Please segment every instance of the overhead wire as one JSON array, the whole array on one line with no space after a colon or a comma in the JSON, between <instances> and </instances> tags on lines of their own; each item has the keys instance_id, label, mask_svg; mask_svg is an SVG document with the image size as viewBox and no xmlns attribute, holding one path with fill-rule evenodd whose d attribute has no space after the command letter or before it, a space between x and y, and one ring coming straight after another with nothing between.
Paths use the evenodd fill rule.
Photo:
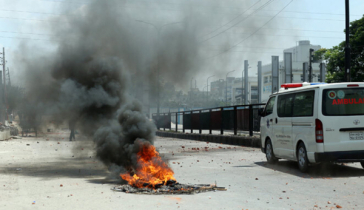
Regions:
<instances>
[{"instance_id":1,"label":"overhead wire","mask_svg":"<svg viewBox=\"0 0 364 210\"><path fill-rule=\"evenodd\" d=\"M292 0L289 3L283 7L277 14L270 19L264 24L254 32L244 39L242 41L238 42L232 46L225 50L221 53L215 55L207 58L208 59L212 58L225 53L232 49L236 46L242 43L249 38L258 32L258 31L269 23L277 16L286 8L294 1Z\"/></svg>"},{"instance_id":2,"label":"overhead wire","mask_svg":"<svg viewBox=\"0 0 364 210\"><path fill-rule=\"evenodd\" d=\"M39 14L50 15L68 15L68 13L55 13L43 12L31 11L27 11L4 9L0 9L0 11L10 12L29 13ZM286 12L290 13L303 14L324 15L346 15L344 14L326 13L308 12L289 11L283 11L282 13ZM181 10L175 10L159 8L154 8L158 10L177 11L183 11ZM265 12L276 11L278 10L261 10L261 12ZM363 15L350 14L350 16L355 16L362 17ZM139 8L141 7L137 7L123 6L125 8ZM240 13L239 16L241 15ZM249 10L248 8L247 10Z\"/></svg>"},{"instance_id":3,"label":"overhead wire","mask_svg":"<svg viewBox=\"0 0 364 210\"><path fill-rule=\"evenodd\" d=\"M25 18L9 17L0 17L0 18L5 19L13 19L27 21L46 21L57 22L61 20L40 19ZM278 17L276 18L291 19L296 19L313 20L331 21L339 21L341 22L346 20L334 19L328 19L312 18L294 17ZM226 30L223 31L215 36L212 37L202 41L200 42L204 42L209 40L221 34L230 29L235 27L236 25L240 23L240 22L235 25L231 27L230 27ZM273 16L256 15L250 16L252 17L271 17ZM207 36L208 34L204 35L202 36ZM62 16L62 14L58 15L61 16ZM243 22L242 20L241 22Z\"/></svg>"},{"instance_id":4,"label":"overhead wire","mask_svg":"<svg viewBox=\"0 0 364 210\"><path fill-rule=\"evenodd\" d=\"M260 7L252 13L247 16L243 19L229 27L222 31L216 34L215 35L208 38L204 40L200 41L200 43L206 42L207 41L218 36L223 33L230 29L238 24L239 24L244 21L253 14L257 11L263 8L273 1L275 0L269 0Z\"/></svg>"},{"instance_id":5,"label":"overhead wire","mask_svg":"<svg viewBox=\"0 0 364 210\"><path fill-rule=\"evenodd\" d=\"M251 53L257 53L261 54L261 53L265 54L278 53L283 53L281 52L276 51L278 52L263 52L249 51L240 51L238 50L236 51L235 50L230 52L238 52ZM202 51L221 51L219 50L206 50L202 49Z\"/></svg>"},{"instance_id":6,"label":"overhead wire","mask_svg":"<svg viewBox=\"0 0 364 210\"><path fill-rule=\"evenodd\" d=\"M254 34L257 36L277 36L292 37L305 37L320 38L327 38L338 39L342 39L345 37L327 37L315 36L299 35L284 35L276 34L278 35L270 34ZM239 34L250 34L248 33L236 33Z\"/></svg>"},{"instance_id":7,"label":"overhead wire","mask_svg":"<svg viewBox=\"0 0 364 210\"><path fill-rule=\"evenodd\" d=\"M67 15L69 14L65 14L49 13L45 12L29 11L14 10L6 9L0 9L0 11L11 12L27 13L37 14L50 15L58 16L63 15Z\"/></svg>"},{"instance_id":8,"label":"overhead wire","mask_svg":"<svg viewBox=\"0 0 364 210\"><path fill-rule=\"evenodd\" d=\"M46 22L44 21L55 22L59 22L62 20L57 20L53 19L55 20L47 19L38 19L24 18L8 17L1 17L0 15L0 19L12 19L16 20L31 21L42 21Z\"/></svg>"},{"instance_id":9,"label":"overhead wire","mask_svg":"<svg viewBox=\"0 0 364 210\"><path fill-rule=\"evenodd\" d=\"M26 32L20 32L8 31L0 30L0 33L6 33L21 34L28 34L33 35L48 36L53 36L55 35L47 34L34 33Z\"/></svg>"},{"instance_id":10,"label":"overhead wire","mask_svg":"<svg viewBox=\"0 0 364 210\"><path fill-rule=\"evenodd\" d=\"M259 0L255 3L242 13L238 15L237 16L226 23L212 31L205 35L202 36L205 36L209 35L215 32L221 28L227 25L235 20L244 14L249 10L259 3L261 0Z\"/></svg>"},{"instance_id":11,"label":"overhead wire","mask_svg":"<svg viewBox=\"0 0 364 210\"><path fill-rule=\"evenodd\" d=\"M5 38L18 39L34 40L37 41L54 41L54 40L40 39L29 38L17 37L12 37L0 36L1 38Z\"/></svg>"},{"instance_id":12,"label":"overhead wire","mask_svg":"<svg viewBox=\"0 0 364 210\"><path fill-rule=\"evenodd\" d=\"M57 1L51 0L37 0L40 1L52 3L64 3L87 4L92 2L87 0L82 1L70 0L62 0L64 1L56 0ZM176 6L185 5L189 5L186 3L179 3L163 2L157 1L159 2L152 2L148 0L144 0L146 1L131 1L134 3L144 2L143 4L155 4L162 5L160 4L170 5L178 5ZM346 15L344 14L333 13L313 12L291 11L282 11L282 13L297 13L308 14L327 15ZM238 7L218 6L210 6L202 4L198 5L194 4L195 7L202 7L207 8L205 7L218 8L224 8L226 11L226 8L233 8L228 10L236 10L240 11L242 9L246 9L242 7ZM364 15L360 14L350 14L350 16L358 16L362 17ZM280 11L278 10L260 10L263 12L276 11ZM38 12L33 12L36 13L40 13ZM173 10L171 11L175 11L177 10ZM124 6L122 7L125 7L125 3ZM0 9L0 10L4 10L2 9ZM28 0L23 0L26 1ZM154 8L157 9L159 8ZM165 10L167 9L162 9ZM17 10L12 10L15 11ZM183 10L178 10L181 11ZM23 11L26 12L28 11Z\"/></svg>"},{"instance_id":13,"label":"overhead wire","mask_svg":"<svg viewBox=\"0 0 364 210\"><path fill-rule=\"evenodd\" d=\"M266 25L279 14L283 12L294 12L292 11L284 11L280 10L279 13L274 16L264 25L252 34L240 42L239 42L230 48L238 47L239 44L249 38L253 35L258 31L262 29L264 30L267 29L273 29L271 28L262 28ZM36 14L57 15L68 15L66 14L62 14L48 13L40 12L26 11L12 10L0 9L0 10L10 12L34 13ZM41 21L53 21L51 20L36 19L24 18L2 17L1 17L0 18L16 19L19 20ZM14 37L10 37L0 36L0 37L7 38L21 39L40 40L47 41L51 41L53 40L37 39L32 38ZM29 34L34 35L51 36L53 35L41 34L37 34L20 32L16 32L0 31L1 32L10 33ZM280 29L276 28L276 29L281 30L292 30L305 31L326 32L336 32L334 31L325 31L311 30L289 29ZM270 4L272 0L269 0L259 8L249 15L249 16L253 14L257 11L257 10L262 9L268 4ZM247 11L247 10L240 15L236 17L217 29L217 30L227 25L235 20ZM296 12L299 13L320 14L335 15L340 15L342 14L323 13L301 12ZM72 3L68 1L56 1L42 0L38 0L41 1L53 2ZM336 38L340 39L337 37L313 37L316 38ZM270 35L273 36L289 36L287 35ZM252 6L250 8L254 7L260 0L257 2ZM259 10L262 11L275 11L273 10ZM291 17L277 17L280 18L293 18ZM306 18L304 19L309 19L316 20L315 18ZM321 19L324 20L334 20L332 19ZM292 36L295 37L304 37L302 36ZM228 49L223 51L226 52L230 50ZM255 34L258 35L264 35L262 34ZM293 1L291 1L287 6L292 2ZM338 20L336 21L340 21L342 20ZM253 15L256 16L258 15ZM214 32L209 32L212 33ZM213 38L212 36L211 39Z\"/></svg>"},{"instance_id":14,"label":"overhead wire","mask_svg":"<svg viewBox=\"0 0 364 210\"><path fill-rule=\"evenodd\" d=\"M326 13L314 12L307 12L291 11L284 11L281 13L294 13L309 14L325 15L342 15L344 16L345 14ZM350 14L350 16L362 16L364 15ZM262 12L265 11L279 11L277 10L261 10Z\"/></svg>"}]
</instances>

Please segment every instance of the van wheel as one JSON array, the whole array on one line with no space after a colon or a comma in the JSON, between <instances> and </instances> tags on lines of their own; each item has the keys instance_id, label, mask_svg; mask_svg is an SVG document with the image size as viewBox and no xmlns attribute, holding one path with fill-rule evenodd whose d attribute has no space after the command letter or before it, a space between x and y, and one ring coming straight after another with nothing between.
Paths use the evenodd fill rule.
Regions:
<instances>
[{"instance_id":1,"label":"van wheel","mask_svg":"<svg viewBox=\"0 0 364 210\"><path fill-rule=\"evenodd\" d=\"M301 142L298 146L297 155L298 164L300 171L304 173L307 172L308 168L309 168L308 163L307 152L304 143Z\"/></svg>"},{"instance_id":2,"label":"van wheel","mask_svg":"<svg viewBox=\"0 0 364 210\"><path fill-rule=\"evenodd\" d=\"M275 156L273 152L273 147L271 141L272 140L267 140L266 147L266 154L267 162L271 164L273 164L277 162L278 160Z\"/></svg>"}]
</instances>

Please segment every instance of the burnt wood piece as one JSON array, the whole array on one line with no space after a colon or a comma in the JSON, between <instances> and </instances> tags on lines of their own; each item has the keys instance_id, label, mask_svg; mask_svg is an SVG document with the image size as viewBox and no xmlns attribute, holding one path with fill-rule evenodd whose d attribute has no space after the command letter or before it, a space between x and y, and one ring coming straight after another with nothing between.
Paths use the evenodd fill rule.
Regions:
<instances>
[{"instance_id":1,"label":"burnt wood piece","mask_svg":"<svg viewBox=\"0 0 364 210\"><path fill-rule=\"evenodd\" d=\"M168 180L166 184L166 185L171 186L169 185L173 185L177 183L175 180Z\"/></svg>"}]
</instances>

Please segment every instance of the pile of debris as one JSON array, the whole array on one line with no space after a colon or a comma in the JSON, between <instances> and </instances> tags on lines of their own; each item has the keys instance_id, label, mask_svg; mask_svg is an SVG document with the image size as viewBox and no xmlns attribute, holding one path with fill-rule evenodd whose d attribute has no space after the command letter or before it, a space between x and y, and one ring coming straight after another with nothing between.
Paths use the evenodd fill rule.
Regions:
<instances>
[{"instance_id":1,"label":"pile of debris","mask_svg":"<svg viewBox=\"0 0 364 210\"><path fill-rule=\"evenodd\" d=\"M2 132L9 129L9 127L4 125L1 123L0 124L0 132Z\"/></svg>"},{"instance_id":2,"label":"pile of debris","mask_svg":"<svg viewBox=\"0 0 364 210\"><path fill-rule=\"evenodd\" d=\"M12 136L16 136L20 133L19 132L18 128L14 126L10 126L10 135Z\"/></svg>"},{"instance_id":3,"label":"pile of debris","mask_svg":"<svg viewBox=\"0 0 364 210\"><path fill-rule=\"evenodd\" d=\"M5 124L0 123L0 132L9 131L10 129L10 134L11 136L15 136L18 135L19 132L17 127L13 126L14 125L9 126L3 125Z\"/></svg>"},{"instance_id":4,"label":"pile of debris","mask_svg":"<svg viewBox=\"0 0 364 210\"><path fill-rule=\"evenodd\" d=\"M226 191L226 188L222 187L217 187L216 184L212 185L208 184L182 184L175 181L168 181L166 185L162 185L151 186L146 183L143 188L140 188L134 187L128 184L117 186L113 188L112 189L112 190L121 192L139 194L194 194L211 191Z\"/></svg>"}]
</instances>

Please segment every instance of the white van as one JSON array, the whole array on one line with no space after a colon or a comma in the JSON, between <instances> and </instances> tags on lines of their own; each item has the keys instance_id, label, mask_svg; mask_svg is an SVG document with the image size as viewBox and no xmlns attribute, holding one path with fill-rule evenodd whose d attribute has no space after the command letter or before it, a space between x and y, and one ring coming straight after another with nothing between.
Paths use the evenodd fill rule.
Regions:
<instances>
[{"instance_id":1,"label":"white van","mask_svg":"<svg viewBox=\"0 0 364 210\"><path fill-rule=\"evenodd\" d=\"M283 84L280 91L271 95L263 111L260 112L261 118L261 140L262 150L266 155L268 163L275 163L279 158L297 161L299 168L302 172L307 171L310 163L329 162L360 162L364 168L364 82L359 83L336 83L332 84L320 83L299 83Z\"/></svg>"}]
</instances>

